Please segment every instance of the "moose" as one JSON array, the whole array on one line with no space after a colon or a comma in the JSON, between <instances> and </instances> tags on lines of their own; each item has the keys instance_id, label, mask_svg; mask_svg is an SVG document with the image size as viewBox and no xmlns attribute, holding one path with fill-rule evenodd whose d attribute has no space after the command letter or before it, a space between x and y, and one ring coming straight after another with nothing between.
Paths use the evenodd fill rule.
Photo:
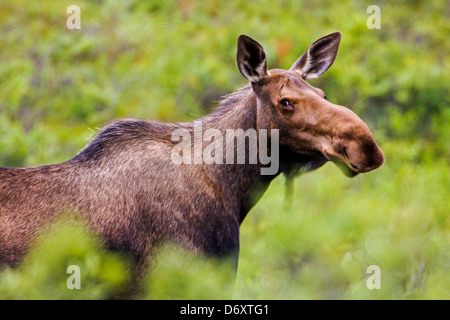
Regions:
<instances>
[{"instance_id":1,"label":"moose","mask_svg":"<svg viewBox=\"0 0 450 320\"><path fill-rule=\"evenodd\" d=\"M172 138L172 133L179 128L194 132L194 123L167 123L138 119L124 119L116 120L107 125L73 158L63 163L27 168L0 168L0 265L16 266L20 264L38 235L56 219L68 212L75 214L98 236L106 248L128 252L138 269L144 270L150 265L156 247L164 243L176 244L197 254L213 257L234 257L237 264L240 226L247 214L264 193L273 179L282 173L289 176L319 168L329 161L333 162L349 177L376 169L384 163L384 157L368 127L357 115L345 107L329 102L321 89L312 86L306 80L318 77L332 65L336 57L341 38L341 32L335 32L314 41L289 70L268 69L265 50L258 42L245 35L239 35L237 43L237 65L248 84L223 98L213 112L200 118L203 131L213 128L223 132L230 129L264 131L271 135L276 129L278 148L279 165L273 175L261 175L261 168L268 165L259 160L255 163L204 163L173 163L171 155L176 144ZM274 139L267 139L258 143L267 143L269 150Z\"/></svg>"}]
</instances>

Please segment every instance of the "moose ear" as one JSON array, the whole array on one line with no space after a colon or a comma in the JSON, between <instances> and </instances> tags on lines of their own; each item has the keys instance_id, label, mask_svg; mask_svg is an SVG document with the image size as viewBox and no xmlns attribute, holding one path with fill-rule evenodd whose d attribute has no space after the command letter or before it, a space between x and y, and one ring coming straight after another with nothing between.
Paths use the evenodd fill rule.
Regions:
<instances>
[{"instance_id":1,"label":"moose ear","mask_svg":"<svg viewBox=\"0 0 450 320\"><path fill-rule=\"evenodd\" d=\"M341 32L334 32L315 41L308 49L293 65L290 69L300 72L302 75L303 79L311 79L316 78L326 71L333 63L336 57L341 38Z\"/></svg>"},{"instance_id":2,"label":"moose ear","mask_svg":"<svg viewBox=\"0 0 450 320\"><path fill-rule=\"evenodd\" d=\"M250 81L255 83L268 76L267 61L265 52L262 46L257 42L251 38L245 35L240 35L238 39L237 61L238 67L241 73Z\"/></svg>"}]
</instances>

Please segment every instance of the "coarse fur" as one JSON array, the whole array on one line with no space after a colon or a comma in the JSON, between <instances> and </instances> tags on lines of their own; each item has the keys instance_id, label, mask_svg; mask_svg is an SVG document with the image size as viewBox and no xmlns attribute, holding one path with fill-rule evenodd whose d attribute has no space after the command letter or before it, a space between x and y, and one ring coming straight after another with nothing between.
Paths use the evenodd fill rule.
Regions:
<instances>
[{"instance_id":1,"label":"coarse fur","mask_svg":"<svg viewBox=\"0 0 450 320\"><path fill-rule=\"evenodd\" d=\"M105 246L114 250L124 250L132 255L140 270L144 270L150 261L155 247L166 242L174 243L197 253L216 257L237 256L239 249L239 228L246 215L262 195L274 178L281 173L291 176L297 172L317 169L330 160L336 163L350 176L375 169L383 163L383 156L365 123L349 110L326 101L321 90L313 87L305 82L310 71L314 77L325 71L334 60L341 33L335 33L318 40L293 66L291 70L267 70L265 53L257 42L245 36L240 36L238 43L238 65L250 84L225 97L214 112L200 119L203 131L214 127L224 134L227 129L279 129L279 169L274 175L261 175L262 164L176 164L171 160L171 153L176 143L170 138L176 129L185 129L194 135L194 123L171 124L145 120L125 119L114 121L101 130L91 142L72 159L59 164L28 168L0 168L0 264L14 266L20 263L36 237L53 221L68 212L81 218L102 240Z\"/></svg>"}]
</instances>

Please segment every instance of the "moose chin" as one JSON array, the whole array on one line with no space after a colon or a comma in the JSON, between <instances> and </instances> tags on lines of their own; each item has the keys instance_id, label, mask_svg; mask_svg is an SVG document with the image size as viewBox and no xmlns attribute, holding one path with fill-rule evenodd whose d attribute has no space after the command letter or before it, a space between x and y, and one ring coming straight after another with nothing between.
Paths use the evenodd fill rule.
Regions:
<instances>
[{"instance_id":1,"label":"moose chin","mask_svg":"<svg viewBox=\"0 0 450 320\"><path fill-rule=\"evenodd\" d=\"M245 35L238 36L237 46L237 64L241 73L250 83L225 97L213 112L201 118L201 134L212 141L211 132L225 138L231 129L235 134L231 140L232 146L206 143L194 145L194 139L185 139L186 149L204 155L210 155L214 161L173 161L173 151L177 146L180 153L186 150L173 142L173 132L181 130L190 138L197 134L194 123L164 123L150 120L124 119L114 121L99 131L95 138L73 158L63 163L29 168L0 168L0 264L14 266L22 261L34 239L56 219L68 212L75 214L100 238L105 247L130 253L138 274L149 266L157 246L164 243L173 243L199 254L215 257L235 257L237 264L240 225L275 177L282 173L287 175L317 169L329 161L334 162L348 177L376 169L384 163L383 155L366 124L352 111L327 100L323 91L305 81L318 77L330 67L335 60L342 33L336 32L316 40L294 63L289 70L268 69L265 51L259 43ZM263 159L270 156L279 162L271 174L261 174L261 169L271 165ZM261 138L257 140L258 148L248 142L250 133ZM248 152L238 161L230 161L239 150ZM250 147L257 153L264 149L265 153L251 157Z\"/></svg>"}]
</instances>

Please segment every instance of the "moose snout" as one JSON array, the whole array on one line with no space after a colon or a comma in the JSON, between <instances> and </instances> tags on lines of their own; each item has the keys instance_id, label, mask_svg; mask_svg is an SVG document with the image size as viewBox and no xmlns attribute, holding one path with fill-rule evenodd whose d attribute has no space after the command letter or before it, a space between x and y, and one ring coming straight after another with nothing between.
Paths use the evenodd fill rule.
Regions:
<instances>
[{"instance_id":1,"label":"moose snout","mask_svg":"<svg viewBox=\"0 0 450 320\"><path fill-rule=\"evenodd\" d=\"M351 177L355 176L359 173L369 172L383 165L384 161L384 154L371 136L369 137L365 137L348 141L341 141L333 143L331 151L326 151L325 153L327 158L336 164L347 176Z\"/></svg>"},{"instance_id":2,"label":"moose snout","mask_svg":"<svg viewBox=\"0 0 450 320\"><path fill-rule=\"evenodd\" d=\"M333 123L334 129L329 137L323 146L322 153L326 158L336 164L342 170L344 174L350 177L356 176L357 174L371 171L383 165L384 161L384 157L383 153L377 144L369 128L357 115L347 108L336 105L330 105L335 120Z\"/></svg>"},{"instance_id":3,"label":"moose snout","mask_svg":"<svg viewBox=\"0 0 450 320\"><path fill-rule=\"evenodd\" d=\"M372 137L370 137L363 139L349 142L347 147L343 147L343 156L347 159L351 169L359 173L369 172L383 165L384 161L384 156L381 150Z\"/></svg>"}]
</instances>

